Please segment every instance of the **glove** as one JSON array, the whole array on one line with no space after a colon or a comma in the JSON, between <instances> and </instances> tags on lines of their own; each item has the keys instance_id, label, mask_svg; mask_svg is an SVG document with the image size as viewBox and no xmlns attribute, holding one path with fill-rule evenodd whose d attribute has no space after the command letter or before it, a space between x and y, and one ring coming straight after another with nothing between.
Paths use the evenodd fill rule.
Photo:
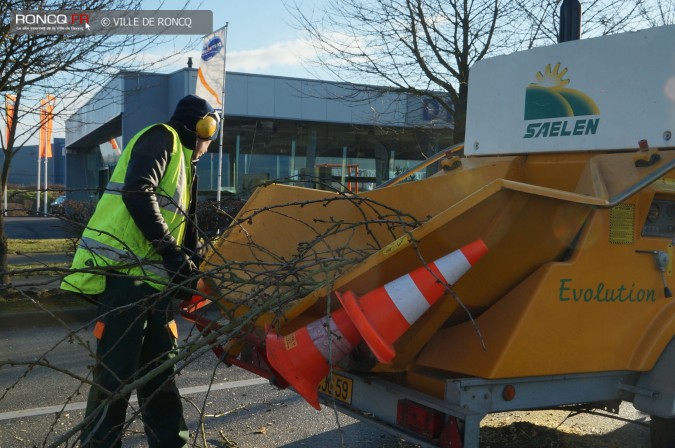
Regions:
<instances>
[{"instance_id":1,"label":"glove","mask_svg":"<svg viewBox=\"0 0 675 448\"><path fill-rule=\"evenodd\" d=\"M162 251L163 264L169 273L171 282L175 284L179 284L188 288L194 288L198 279L198 269L195 264L180 247L174 245Z\"/></svg>"}]
</instances>

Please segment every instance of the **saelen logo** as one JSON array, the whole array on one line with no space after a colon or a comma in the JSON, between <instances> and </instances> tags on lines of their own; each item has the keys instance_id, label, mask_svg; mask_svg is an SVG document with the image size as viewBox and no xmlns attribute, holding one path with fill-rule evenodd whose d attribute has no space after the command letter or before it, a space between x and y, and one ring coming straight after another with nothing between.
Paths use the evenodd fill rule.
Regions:
<instances>
[{"instance_id":1,"label":"saelen logo","mask_svg":"<svg viewBox=\"0 0 675 448\"><path fill-rule=\"evenodd\" d=\"M526 90L524 119L528 121L537 120L547 120L557 118L564 118L563 120L534 122L528 124L523 138L558 137L592 135L596 133L600 122L600 118L590 118L576 119L568 117L575 117L599 115L600 111L594 100L584 93L578 90L565 87L570 83L570 79L562 79L567 72L567 67L560 71L560 63L557 63L552 71L550 63L547 65L544 73L540 72L536 74L537 82L529 85Z\"/></svg>"}]
</instances>

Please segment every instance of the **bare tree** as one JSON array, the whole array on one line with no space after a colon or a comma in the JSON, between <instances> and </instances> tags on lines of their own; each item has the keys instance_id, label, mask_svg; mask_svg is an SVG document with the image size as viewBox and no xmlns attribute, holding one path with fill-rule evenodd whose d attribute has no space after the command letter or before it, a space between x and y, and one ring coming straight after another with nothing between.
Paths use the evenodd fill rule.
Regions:
<instances>
[{"instance_id":1,"label":"bare tree","mask_svg":"<svg viewBox=\"0 0 675 448\"><path fill-rule=\"evenodd\" d=\"M300 2L287 5L300 29L304 29L317 50L311 64L327 71L339 81L385 85L395 90L434 98L453 116L455 129L454 141L458 143L464 140L469 71L472 65L483 58L557 42L560 0L399 0L345 0L338 2L328 2L325 7L310 11ZM648 27L656 23L668 23L673 21L672 2L657 0L595 0L582 3L583 17L583 37L589 37Z\"/></svg>"},{"instance_id":2,"label":"bare tree","mask_svg":"<svg viewBox=\"0 0 675 448\"><path fill-rule=\"evenodd\" d=\"M653 0L641 6L641 10L646 26L653 27L667 25L675 23L675 3L669 0Z\"/></svg>"},{"instance_id":3,"label":"bare tree","mask_svg":"<svg viewBox=\"0 0 675 448\"><path fill-rule=\"evenodd\" d=\"M39 117L39 102L47 95L54 95L57 99L55 116L77 108L83 97L87 97L107 82L110 76L121 69L130 70L147 69L162 62L142 60L138 56L144 48L168 40L167 36L155 35L58 34L17 34L10 31L11 12L30 10L66 11L105 10L135 10L141 8L142 0L51 0L43 1L21 0L0 0L0 12L3 21L0 30L0 92L14 95L14 115L7 135L0 129L1 145L4 157L0 174L0 197L5 195L13 156L38 132L42 124ZM4 210L0 215L0 285L9 283L7 264L7 240L4 230ZM173 5L172 10L181 7Z\"/></svg>"},{"instance_id":4,"label":"bare tree","mask_svg":"<svg viewBox=\"0 0 675 448\"><path fill-rule=\"evenodd\" d=\"M193 311L189 317L200 322L189 334L182 335L178 353L169 360L139 368L139 375L125 382L101 406L149 382L164 370L176 367L177 371L187 373L201 366L212 366L216 359L208 353L215 347L220 361L255 366L256 360L240 355L229 342L240 337L261 338L254 329L261 316L273 316L275 327L283 321L285 312L298 304L299 300L317 290L325 290L326 310L330 307L332 285L336 279L372 254L381 250L401 235L408 235L429 218L418 219L403 208L395 208L374 200L334 191L335 195L326 195L320 198L244 209L209 252L201 266L207 287L204 296L212 301L205 316L202 309ZM95 387L85 365L97 362L91 331L93 322L80 326L70 326L52 315L64 327L65 335L37 354L28 357L21 353L12 353L7 359L0 355L0 405L16 399L36 387L36 375L46 378L59 378L64 387L54 391L51 402L59 402L59 410L51 416L48 431L33 431L23 443L39 446L75 446L80 431L89 421L68 421L67 409L82 399L88 387ZM247 257L233 259L229 248L240 245L239 230L257 221L299 226L304 232L295 232L287 237L298 243L294 253L284 244L274 247L267 243L264 235L250 234L246 242ZM218 407L208 391L203 400L186 401L192 405L187 411L198 418L199 426L191 428L192 436L190 446L208 446L215 433L222 435L220 419L213 413ZM197 292L185 285L172 285L152 299L183 290L183 297ZM199 373L200 381L215 382L214 367L208 367ZM141 406L134 405L125 426L130 427L142 411ZM316 219L305 222L300 218L308 209L316 211ZM58 276L67 275L70 271L51 267L51 271ZM210 357L211 363L206 360L195 362L203 355ZM221 205L213 210L221 214L225 208ZM70 359L78 359L78 363L70 363ZM227 360L222 357L231 351ZM221 446L235 446L227 442Z\"/></svg>"},{"instance_id":5,"label":"bare tree","mask_svg":"<svg viewBox=\"0 0 675 448\"><path fill-rule=\"evenodd\" d=\"M484 0L468 3L429 1L378 1L369 3L370 9L355 0L333 3L333 8L361 7L350 11L362 22L360 28L350 28L345 16L336 15L325 17L326 22L315 22L312 15L301 16L324 50L335 52L320 54L320 60L343 81L357 75L379 83L384 82L402 91L432 95L456 116L458 140L462 132L469 70L472 64L486 56L556 41L557 27L547 14L555 9L553 3L533 16L526 15L523 6L511 2L506 10L499 2ZM178 356L125 384L115 394L125 394L151 380L158 371L176 366L181 372L213 346L227 348L229 341L250 333L254 322L265 314L275 315L274 324L281 321L285 306L315 291L324 291L328 310L333 282L349 269L398 238L410 234L428 219L415 217L404 209L396 209L369 199L337 194L332 200L326 198L248 209L221 238L226 241L240 224L262 220L268 215L295 223L304 210L317 207L316 219L303 223L303 231L293 233L299 240L292 250L275 252L265 241L265 235L248 235L243 244L251 255L245 259L235 259L226 251L213 250L202 267L205 276L217 283L217 290L207 295L217 307L221 298L240 298L241 309L221 308L211 327L185 337ZM46 63L54 55L54 64L58 64L61 42L41 56L38 63L29 57L15 67L11 61L20 54L8 46L5 50L6 64L16 69L10 81L3 81L3 91L16 93L18 104L33 104L46 93L61 92L60 111L77 102L76 93L93 89L122 63L128 63L134 51L127 37L123 43L101 37L102 52L83 39L71 38L82 46L64 47L64 52L80 49L77 58L63 70L55 69L49 77ZM31 444L46 446L74 446L80 430L87 422L70 425L64 423L67 406L78 401L91 382L90 375L79 366L75 368L51 354L66 349L69 357L86 359L85 363L96 361L88 328L67 328L67 335L39 357L30 360L20 356L0 360L0 367L15 376L0 389L0 403L20 394L22 388L36 387L31 372L44 371L71 379L68 388L51 392L62 406L54 415L48 432L31 434ZM193 445L207 446L206 435L210 418L208 393L202 403L194 404L201 424L193 438ZM356 209L350 220L324 210L345 204ZM540 26L515 34L515 18ZM6 241L0 224L0 253L5 261L0 270L6 274ZM11 159L16 137L16 122L4 153ZM655 11L637 8L626 12L642 18ZM2 178L2 188L6 188L8 164ZM26 116L37 112L23 105ZM23 51L41 41L36 37ZM13 37L4 33L6 46ZM342 34L326 34L340 29L344 26ZM233 237L232 247L243 243ZM134 415L142 412L135 406ZM69 59L68 52L59 57Z\"/></svg>"}]
</instances>

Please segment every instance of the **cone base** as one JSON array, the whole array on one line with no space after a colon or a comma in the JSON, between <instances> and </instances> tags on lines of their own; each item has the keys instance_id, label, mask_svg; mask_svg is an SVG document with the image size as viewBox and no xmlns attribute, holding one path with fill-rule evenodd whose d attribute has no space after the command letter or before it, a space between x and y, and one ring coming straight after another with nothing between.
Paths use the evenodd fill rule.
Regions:
<instances>
[{"instance_id":1,"label":"cone base","mask_svg":"<svg viewBox=\"0 0 675 448\"><path fill-rule=\"evenodd\" d=\"M391 364L393 359L397 355L392 345L385 341L382 337L372 325L358 303L356 295L351 290L343 293L335 292L335 293L347 314L380 363L387 364Z\"/></svg>"}]
</instances>

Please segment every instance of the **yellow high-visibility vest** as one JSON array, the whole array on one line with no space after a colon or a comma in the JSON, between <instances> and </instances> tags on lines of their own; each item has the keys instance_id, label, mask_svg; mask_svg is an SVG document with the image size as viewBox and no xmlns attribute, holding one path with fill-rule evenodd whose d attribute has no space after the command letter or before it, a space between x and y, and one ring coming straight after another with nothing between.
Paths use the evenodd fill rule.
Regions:
<instances>
[{"instance_id":1,"label":"yellow high-visibility vest","mask_svg":"<svg viewBox=\"0 0 675 448\"><path fill-rule=\"evenodd\" d=\"M65 277L60 285L62 289L88 294L99 294L105 289L105 272L110 270L127 275L136 277L159 290L165 290L170 276L162 264L162 258L144 236L131 217L122 199L121 193L130 157L138 138L155 125L143 129L133 137L122 154L107 186L82 236L74 257L71 269L75 271ZM155 193L157 197L162 215L172 235L180 245L184 239L190 200L193 171L191 160L193 151L183 146L177 132L171 127L165 124L160 124L172 133L174 142L170 161Z\"/></svg>"}]
</instances>

